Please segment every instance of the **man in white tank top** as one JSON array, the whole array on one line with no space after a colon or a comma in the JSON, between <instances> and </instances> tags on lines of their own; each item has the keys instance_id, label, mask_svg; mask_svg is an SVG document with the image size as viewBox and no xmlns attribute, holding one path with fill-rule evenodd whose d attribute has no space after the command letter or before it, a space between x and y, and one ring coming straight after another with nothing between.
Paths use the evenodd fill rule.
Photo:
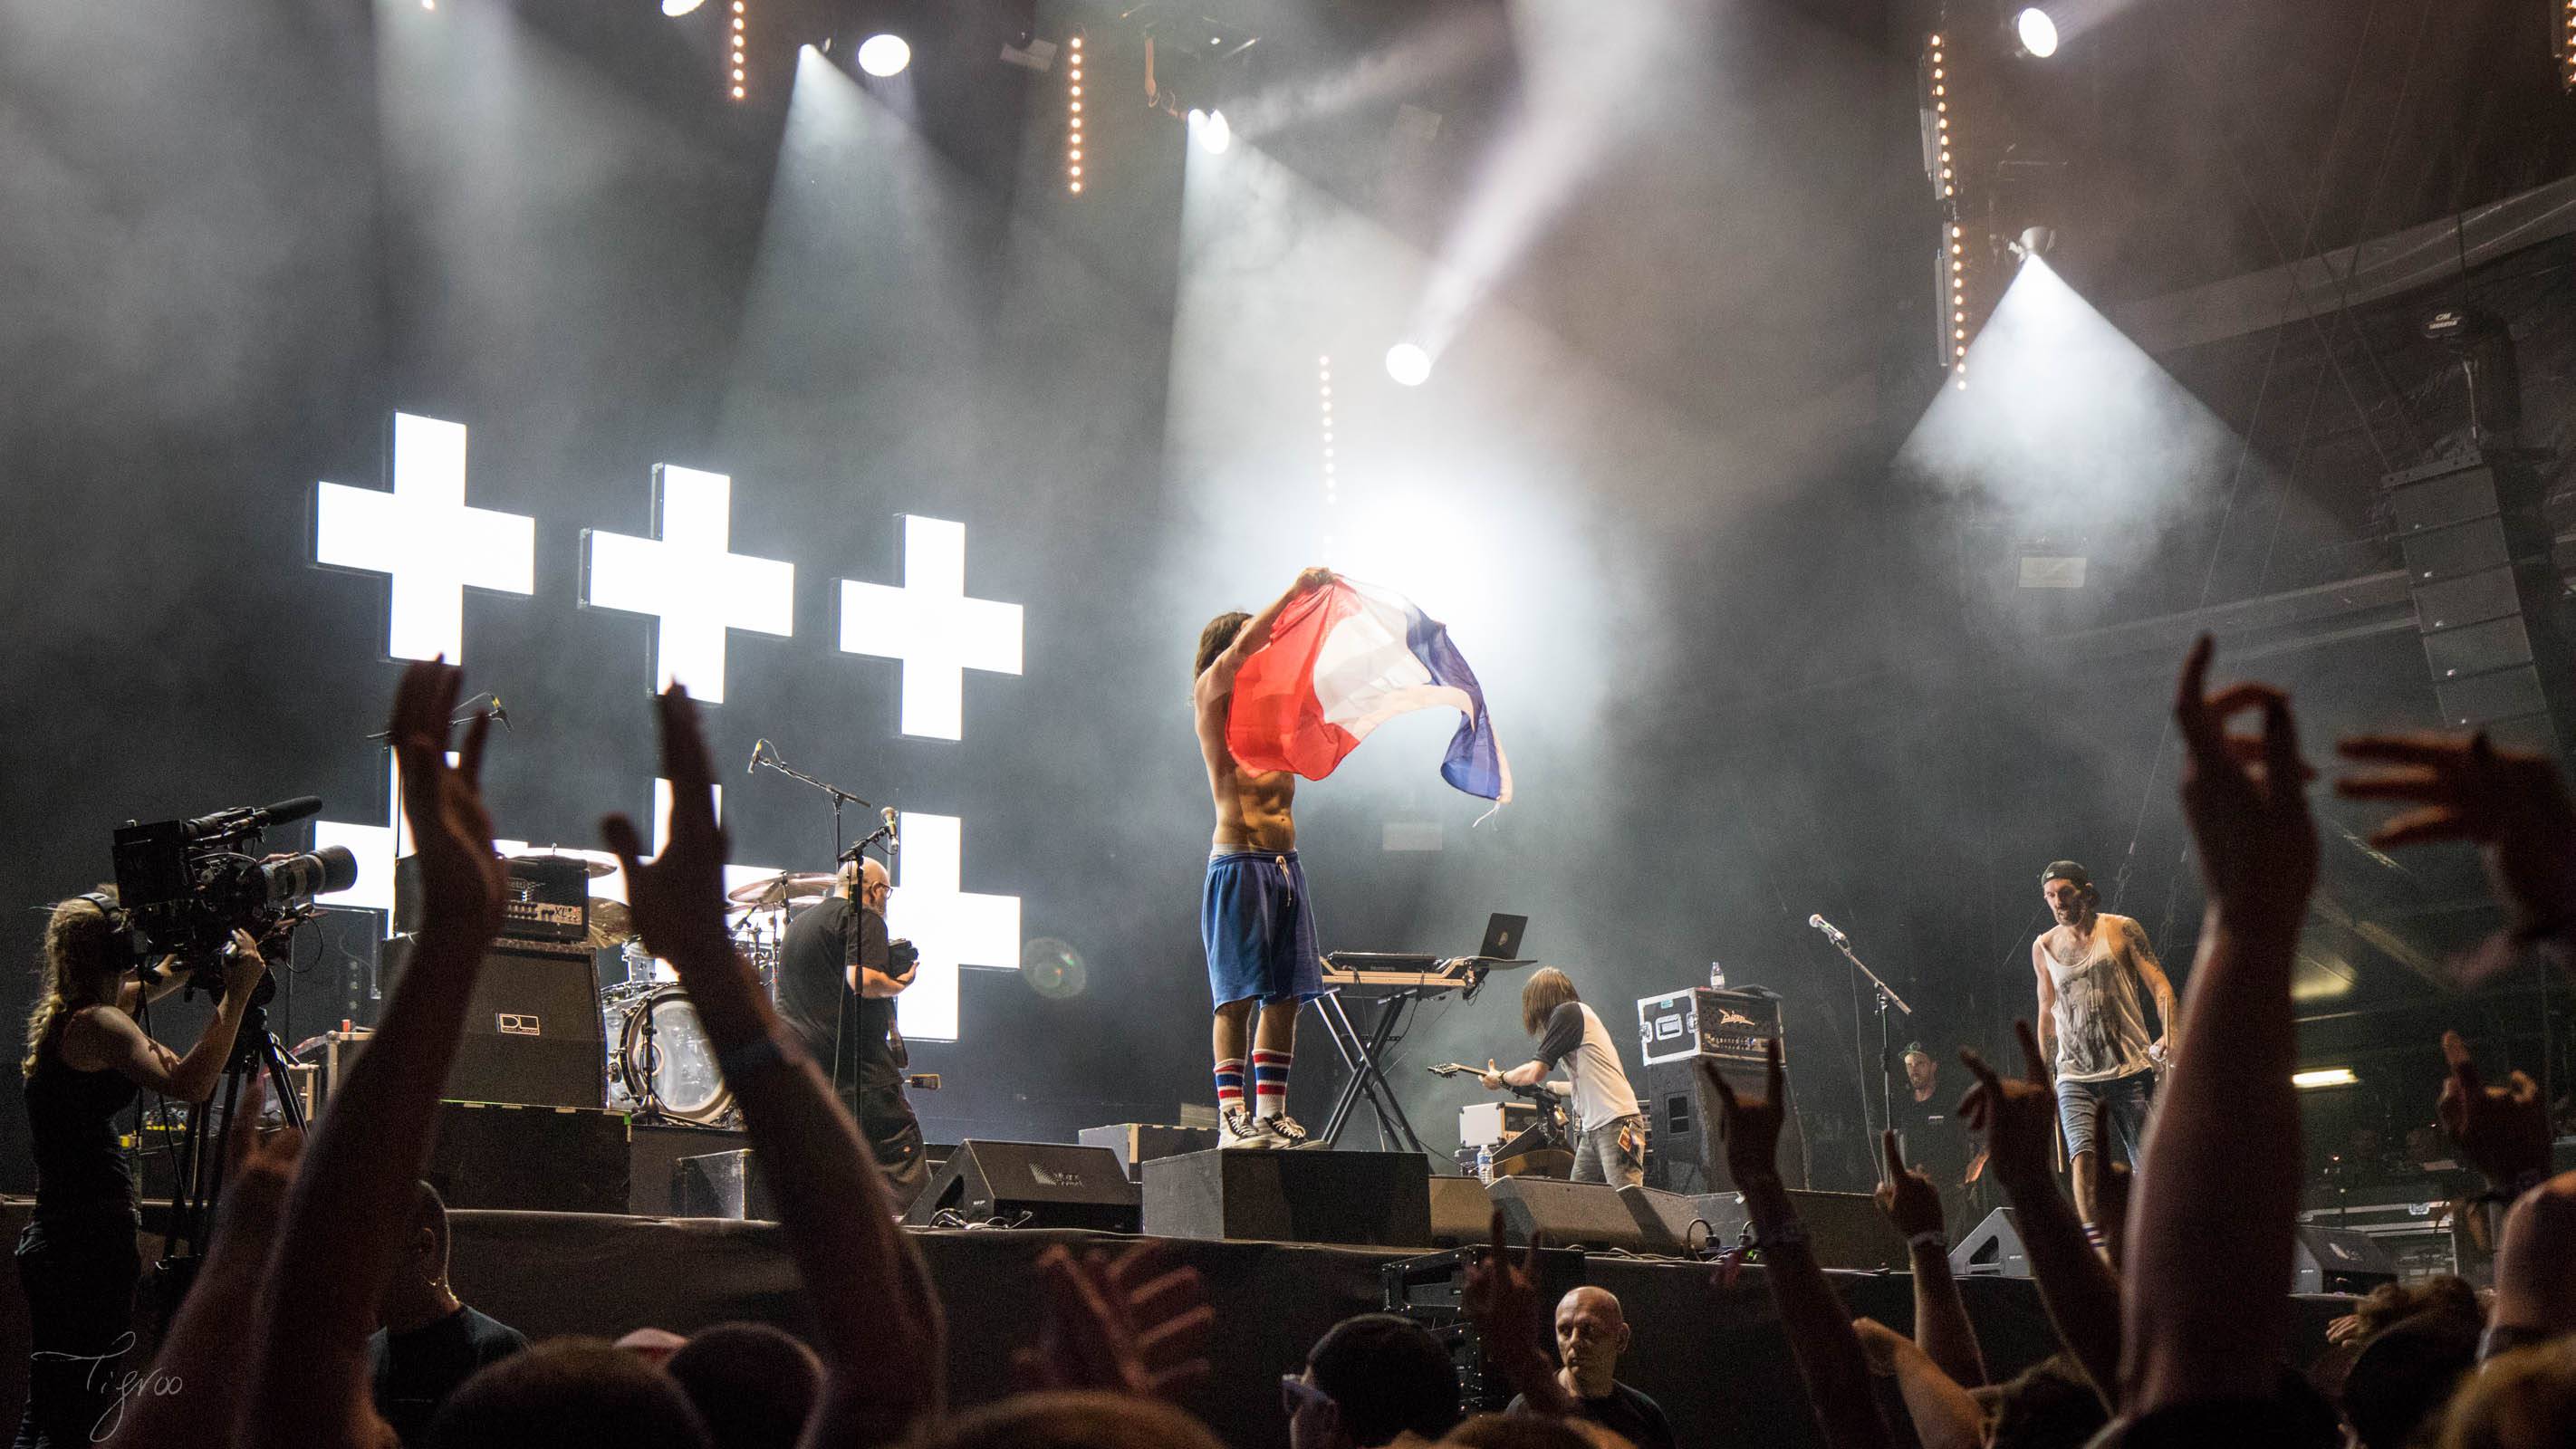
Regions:
<instances>
[{"instance_id":1,"label":"man in white tank top","mask_svg":"<svg viewBox=\"0 0 2576 1449\"><path fill-rule=\"evenodd\" d=\"M2173 989L2138 921L2098 911L2098 892L2082 864L2057 860L2044 871L2041 884L2056 924L2036 939L2031 950L2038 998L2037 1031L2043 1055L2052 1065L2063 1132L2072 1164L2076 1205L2089 1230L2095 1230L2101 1150L2106 1141L2136 1171L2156 1074L2167 1062L2167 1039L2177 1015ZM2159 1030L2151 1036L2143 1010L2145 993L2153 995Z\"/></svg>"}]
</instances>

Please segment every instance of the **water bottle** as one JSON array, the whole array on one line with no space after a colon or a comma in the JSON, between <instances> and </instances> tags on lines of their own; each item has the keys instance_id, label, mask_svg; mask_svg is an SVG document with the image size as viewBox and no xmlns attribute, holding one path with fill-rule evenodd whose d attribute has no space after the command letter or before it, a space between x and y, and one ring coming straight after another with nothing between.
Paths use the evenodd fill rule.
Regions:
<instances>
[{"instance_id":1,"label":"water bottle","mask_svg":"<svg viewBox=\"0 0 2576 1449\"><path fill-rule=\"evenodd\" d=\"M1482 1183L1489 1185L1494 1181L1492 1144L1486 1143L1480 1145L1477 1154L1477 1176Z\"/></svg>"},{"instance_id":2,"label":"water bottle","mask_svg":"<svg viewBox=\"0 0 2576 1449\"><path fill-rule=\"evenodd\" d=\"M1711 989L1723 989L1727 986L1722 963L1714 960L1709 963L1709 985Z\"/></svg>"}]
</instances>

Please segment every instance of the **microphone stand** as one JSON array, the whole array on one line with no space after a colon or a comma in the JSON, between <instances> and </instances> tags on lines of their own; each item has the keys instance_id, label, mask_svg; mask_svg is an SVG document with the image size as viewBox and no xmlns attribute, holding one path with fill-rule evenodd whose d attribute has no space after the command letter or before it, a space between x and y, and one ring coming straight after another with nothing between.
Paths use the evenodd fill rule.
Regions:
<instances>
[{"instance_id":1,"label":"microphone stand","mask_svg":"<svg viewBox=\"0 0 2576 1449\"><path fill-rule=\"evenodd\" d=\"M1894 1127L1892 1104L1892 1077L1889 1070L1890 1041L1888 1009L1892 1003L1901 1013L1911 1016L1912 1010L1895 991L1854 953L1845 938L1837 935L1827 937L1835 947L1872 985L1876 994L1876 1010L1881 1028L1882 1044L1878 1065L1881 1078L1882 1115L1881 1127ZM1866 1084L1864 1075L1860 1083L1865 1104Z\"/></svg>"},{"instance_id":2,"label":"microphone stand","mask_svg":"<svg viewBox=\"0 0 2576 1449\"><path fill-rule=\"evenodd\" d=\"M774 744L769 746L764 755L754 760L754 765L763 765L826 794L830 798L833 811L836 861L846 859L850 853L843 848L844 828L842 811L845 804L856 804L865 809L877 809L870 802L827 782L822 781L788 766L778 757ZM868 842L862 842L860 849L864 849Z\"/></svg>"}]
</instances>

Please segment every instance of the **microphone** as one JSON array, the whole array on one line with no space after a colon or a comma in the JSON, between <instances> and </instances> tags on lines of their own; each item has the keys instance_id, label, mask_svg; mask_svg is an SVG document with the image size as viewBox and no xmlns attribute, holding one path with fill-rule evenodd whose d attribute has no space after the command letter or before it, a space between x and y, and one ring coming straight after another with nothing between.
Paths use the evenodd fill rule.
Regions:
<instances>
[{"instance_id":1,"label":"microphone","mask_svg":"<svg viewBox=\"0 0 2576 1449\"><path fill-rule=\"evenodd\" d=\"M769 742L765 738L756 740L746 769L746 773L755 773L763 753L769 746Z\"/></svg>"},{"instance_id":2,"label":"microphone","mask_svg":"<svg viewBox=\"0 0 2576 1449\"><path fill-rule=\"evenodd\" d=\"M899 840L897 834L897 811L893 806L886 806L881 811L886 852L891 855L899 851Z\"/></svg>"},{"instance_id":3,"label":"microphone","mask_svg":"<svg viewBox=\"0 0 2576 1449\"><path fill-rule=\"evenodd\" d=\"M1821 932L1837 946L1848 947L1848 941L1844 934L1819 914L1811 914L1808 924Z\"/></svg>"}]
</instances>

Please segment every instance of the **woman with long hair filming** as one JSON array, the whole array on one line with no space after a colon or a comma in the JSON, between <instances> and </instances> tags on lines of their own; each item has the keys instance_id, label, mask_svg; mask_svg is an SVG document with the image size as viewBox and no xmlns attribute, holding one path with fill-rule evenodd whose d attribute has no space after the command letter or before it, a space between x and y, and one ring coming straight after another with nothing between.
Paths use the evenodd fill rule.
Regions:
<instances>
[{"instance_id":1,"label":"woman with long hair filming","mask_svg":"<svg viewBox=\"0 0 2576 1449\"><path fill-rule=\"evenodd\" d=\"M39 998L29 1020L22 1076L37 1176L33 1222L21 1234L15 1255L33 1330L28 1397L14 1449L91 1444L105 1435L129 1338L133 1295L140 1273L137 1196L111 1119L144 1088L198 1105L218 1086L254 989L267 968L252 937L238 930L221 960L222 994L216 1014L184 1058L151 1038L132 1015L141 1004L185 983L186 971L173 969L154 985L128 970L127 943L111 897L98 893L58 903L46 929Z\"/></svg>"}]
</instances>

